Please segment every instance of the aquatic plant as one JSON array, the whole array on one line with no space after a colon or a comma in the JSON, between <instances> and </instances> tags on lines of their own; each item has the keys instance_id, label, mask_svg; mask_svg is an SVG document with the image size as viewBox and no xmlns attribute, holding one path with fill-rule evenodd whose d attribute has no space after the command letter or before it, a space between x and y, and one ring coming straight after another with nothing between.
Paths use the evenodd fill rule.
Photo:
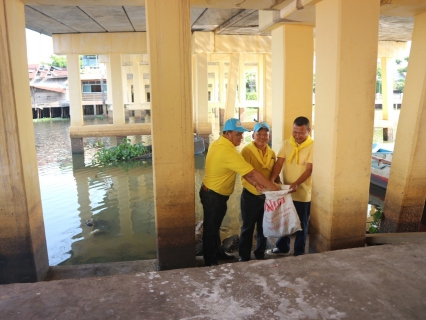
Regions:
<instances>
[{"instance_id":1,"label":"aquatic plant","mask_svg":"<svg viewBox=\"0 0 426 320\"><path fill-rule=\"evenodd\" d=\"M123 139L122 143L117 146L107 148L103 147L97 152L93 155L92 163L95 164L107 165L119 162L126 161L130 161L137 158L150 152L148 148L143 145L140 142L132 145L130 142L130 139Z\"/></svg>"},{"instance_id":2,"label":"aquatic plant","mask_svg":"<svg viewBox=\"0 0 426 320\"><path fill-rule=\"evenodd\" d=\"M380 223L383 216L383 213L380 208L376 208L376 211L373 215L372 213L373 221L369 227L368 232L369 233L378 233L380 228Z\"/></svg>"}]
</instances>

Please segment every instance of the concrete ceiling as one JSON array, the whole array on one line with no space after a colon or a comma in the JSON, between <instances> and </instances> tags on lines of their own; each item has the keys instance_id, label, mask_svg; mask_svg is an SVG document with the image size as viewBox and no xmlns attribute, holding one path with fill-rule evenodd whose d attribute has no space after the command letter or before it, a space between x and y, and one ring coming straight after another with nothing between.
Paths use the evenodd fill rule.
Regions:
<instances>
[{"instance_id":1,"label":"concrete ceiling","mask_svg":"<svg viewBox=\"0 0 426 320\"><path fill-rule=\"evenodd\" d=\"M121 1L122 6L113 6L113 1L78 1L24 0L26 17L26 28L48 35L70 33L135 32L146 31L146 22L144 1L135 2L131 0ZM315 25L315 4L319 0L249 0L243 9L241 1L227 0L191 0L191 31L212 31L218 34L229 35L237 34L248 35L270 35L270 31L264 30L259 30L259 16L258 9L276 9L280 13L281 19L287 23L306 24ZM379 40L400 41L409 41L412 34L414 15L426 10L426 1L418 0L381 0L381 14L379 32ZM303 7L295 7L302 2ZM63 5L55 5L56 2ZM104 3L109 5L98 5Z\"/></svg>"}]
</instances>

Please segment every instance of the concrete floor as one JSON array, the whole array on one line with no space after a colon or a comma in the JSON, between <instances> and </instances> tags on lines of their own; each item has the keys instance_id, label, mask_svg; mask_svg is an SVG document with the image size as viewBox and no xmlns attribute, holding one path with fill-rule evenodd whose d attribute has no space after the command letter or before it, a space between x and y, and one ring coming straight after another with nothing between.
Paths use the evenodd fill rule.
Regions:
<instances>
[{"instance_id":1,"label":"concrete floor","mask_svg":"<svg viewBox=\"0 0 426 320\"><path fill-rule=\"evenodd\" d=\"M89 266L83 267L85 275L90 277L25 284L0 285L0 319L426 319L426 243L407 243L400 245L386 245L344 250L294 257L285 257L239 263L227 263L214 267L204 267L156 272L143 272L152 262L120 263L109 269L129 274L108 275L98 266L98 272L89 272Z\"/></svg>"}]
</instances>

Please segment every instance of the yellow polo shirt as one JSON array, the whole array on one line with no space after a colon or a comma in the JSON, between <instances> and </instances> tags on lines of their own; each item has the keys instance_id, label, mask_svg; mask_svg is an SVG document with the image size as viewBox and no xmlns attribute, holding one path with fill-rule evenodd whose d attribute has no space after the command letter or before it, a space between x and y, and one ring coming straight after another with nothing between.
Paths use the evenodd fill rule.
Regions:
<instances>
[{"instance_id":1,"label":"yellow polo shirt","mask_svg":"<svg viewBox=\"0 0 426 320\"><path fill-rule=\"evenodd\" d=\"M280 158L284 158L283 173L284 184L288 185L294 182L305 172L307 163L313 163L313 143L309 146L304 148L299 151L299 163L296 163L296 156L294 156L290 164L287 163L287 159L291 154L293 150L289 140L285 140L277 156ZM296 192L292 193L291 194L293 201L306 202L311 202L312 178L313 177L309 177L306 181L299 185Z\"/></svg>"},{"instance_id":2,"label":"yellow polo shirt","mask_svg":"<svg viewBox=\"0 0 426 320\"><path fill-rule=\"evenodd\" d=\"M267 145L266 150L264 156L261 150L257 148L254 142L251 142L252 146L246 146L242 149L241 154L245 160L249 163L258 171L269 180L273 167L276 161L276 156L274 151ZM257 192L256 188L245 179L241 177L243 187L247 189L251 193L257 195L261 194ZM254 147L257 153L258 154L254 154L253 151Z\"/></svg>"},{"instance_id":3,"label":"yellow polo shirt","mask_svg":"<svg viewBox=\"0 0 426 320\"><path fill-rule=\"evenodd\" d=\"M236 174L245 175L253 170L253 168L250 164L246 162L240 153L236 149L232 142L220 135L220 138L213 142L209 147L206 159L205 172L203 183L206 187L222 195L227 196L231 195L234 189L235 184Z\"/></svg>"}]
</instances>

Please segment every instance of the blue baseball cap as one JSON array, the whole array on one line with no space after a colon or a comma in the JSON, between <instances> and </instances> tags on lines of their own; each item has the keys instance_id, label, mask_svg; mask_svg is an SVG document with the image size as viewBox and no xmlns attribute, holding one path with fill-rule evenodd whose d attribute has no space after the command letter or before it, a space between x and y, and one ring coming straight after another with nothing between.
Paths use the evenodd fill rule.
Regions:
<instances>
[{"instance_id":1,"label":"blue baseball cap","mask_svg":"<svg viewBox=\"0 0 426 320\"><path fill-rule=\"evenodd\" d=\"M270 129L269 125L265 122L259 122L255 124L254 129L255 132L259 131L261 129L268 129L266 130L270 131Z\"/></svg>"},{"instance_id":2,"label":"blue baseball cap","mask_svg":"<svg viewBox=\"0 0 426 320\"><path fill-rule=\"evenodd\" d=\"M243 127L239 119L233 118L226 120L224 127L223 126L223 131L230 131L245 132L251 131Z\"/></svg>"}]
</instances>

